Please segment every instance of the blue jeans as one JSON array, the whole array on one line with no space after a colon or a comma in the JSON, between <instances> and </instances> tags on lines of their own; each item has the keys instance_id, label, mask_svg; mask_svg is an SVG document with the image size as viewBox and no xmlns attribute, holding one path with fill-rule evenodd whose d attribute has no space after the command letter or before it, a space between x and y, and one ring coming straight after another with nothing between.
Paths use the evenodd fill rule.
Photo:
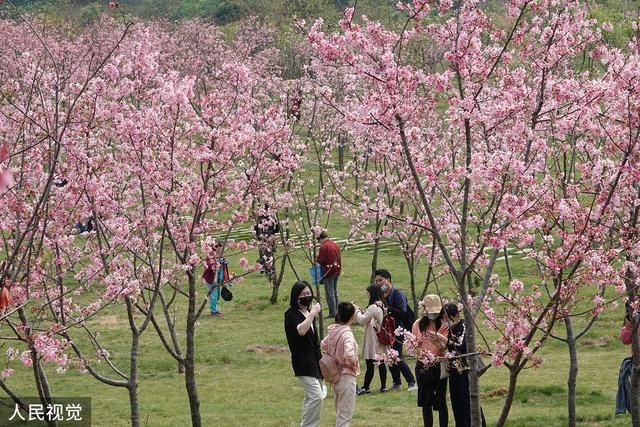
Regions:
<instances>
[{"instance_id":1,"label":"blue jeans","mask_svg":"<svg viewBox=\"0 0 640 427\"><path fill-rule=\"evenodd\" d=\"M210 295L210 309L211 313L217 313L218 311L218 306L217 308L219 298L220 298L221 287L217 285L213 290ZM209 289L211 289L212 285L210 285Z\"/></svg>"},{"instance_id":2,"label":"blue jeans","mask_svg":"<svg viewBox=\"0 0 640 427\"><path fill-rule=\"evenodd\" d=\"M329 278L325 277L323 280L325 291L325 296L327 304L329 311L329 316L334 317L337 311L337 306L339 302L338 296L337 285L339 276Z\"/></svg>"},{"instance_id":3,"label":"blue jeans","mask_svg":"<svg viewBox=\"0 0 640 427\"><path fill-rule=\"evenodd\" d=\"M616 405L615 414L623 414L627 411L631 414L630 400L631 388L630 379L632 368L632 356L624 359L620 367L618 383L618 389L616 397Z\"/></svg>"}]
</instances>

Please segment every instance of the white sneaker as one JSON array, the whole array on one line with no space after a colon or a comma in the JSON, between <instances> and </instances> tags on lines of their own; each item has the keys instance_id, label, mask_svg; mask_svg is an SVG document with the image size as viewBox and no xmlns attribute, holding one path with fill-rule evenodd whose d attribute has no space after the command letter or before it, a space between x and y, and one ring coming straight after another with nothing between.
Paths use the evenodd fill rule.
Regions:
<instances>
[{"instance_id":1,"label":"white sneaker","mask_svg":"<svg viewBox=\"0 0 640 427\"><path fill-rule=\"evenodd\" d=\"M417 385L416 384L412 384L414 385L409 386L407 390L408 391L414 391L418 389Z\"/></svg>"}]
</instances>

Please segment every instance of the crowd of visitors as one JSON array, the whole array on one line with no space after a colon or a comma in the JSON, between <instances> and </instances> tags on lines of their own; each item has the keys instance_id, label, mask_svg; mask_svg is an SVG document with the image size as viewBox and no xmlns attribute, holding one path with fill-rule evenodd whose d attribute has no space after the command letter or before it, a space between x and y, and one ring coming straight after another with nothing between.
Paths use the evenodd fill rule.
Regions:
<instances>
[{"instance_id":1,"label":"crowd of visitors","mask_svg":"<svg viewBox=\"0 0 640 427\"><path fill-rule=\"evenodd\" d=\"M416 405L421 408L424 426L433 426L433 410L438 411L439 427L448 426L447 385L450 390L450 399L456 427L471 426L468 369L468 364L464 356L451 360L445 359L445 353L464 355L466 351L464 322L460 318L458 305L454 303L444 304L437 294L426 295L421 303L422 310L417 321L404 292L395 285L388 269L375 270L375 282L366 287L363 294L368 299L365 310L352 303L338 300L337 279L341 271L339 247L329 240L325 232L320 235L321 248L317 260L320 266L329 313L336 323L329 325L327 336L320 342L316 318L323 308L314 299L312 286L306 281L297 281L291 289L290 306L284 317L284 327L290 351L293 370L304 390L301 427L318 426L326 392L323 382L323 372L327 372L324 379L333 389L337 427L349 426L355 409L356 396L370 395L376 369L380 379L379 393L403 390L402 377L407 382L407 392L417 392ZM403 335L394 334L392 340L384 334L388 328L400 328L410 331L416 337L418 347L431 353L436 361L430 365L417 361L414 374L403 356ZM388 366L392 379L392 386L387 389L387 367L379 355L393 352L395 362ZM364 331L361 351L351 328L352 323L362 324ZM361 387L356 383L360 370L360 354L367 365ZM326 375L332 375L328 382Z\"/></svg>"}]
</instances>

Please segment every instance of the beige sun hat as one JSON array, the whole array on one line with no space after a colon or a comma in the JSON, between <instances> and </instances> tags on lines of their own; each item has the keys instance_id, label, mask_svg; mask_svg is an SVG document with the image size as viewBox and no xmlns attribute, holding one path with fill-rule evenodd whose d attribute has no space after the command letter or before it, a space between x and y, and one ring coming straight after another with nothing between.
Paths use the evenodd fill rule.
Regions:
<instances>
[{"instance_id":1,"label":"beige sun hat","mask_svg":"<svg viewBox=\"0 0 640 427\"><path fill-rule=\"evenodd\" d=\"M428 294L423 298L422 302L422 306L425 313L429 313L433 314L440 313L443 307L441 299L437 294Z\"/></svg>"}]
</instances>

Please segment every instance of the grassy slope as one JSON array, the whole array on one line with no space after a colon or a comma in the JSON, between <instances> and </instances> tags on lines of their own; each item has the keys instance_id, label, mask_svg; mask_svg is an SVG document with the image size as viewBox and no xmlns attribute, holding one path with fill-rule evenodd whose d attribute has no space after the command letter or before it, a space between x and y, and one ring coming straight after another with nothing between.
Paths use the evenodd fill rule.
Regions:
<instances>
[{"instance_id":1,"label":"grassy slope","mask_svg":"<svg viewBox=\"0 0 640 427\"><path fill-rule=\"evenodd\" d=\"M280 300L276 306L269 305L270 289L266 279L258 274L251 275L234 289L234 302L220 302L225 318L202 317L197 334L198 383L204 426L297 426L301 406L302 390L292 374L288 351L258 354L246 351L247 347L256 343L286 346L282 323L290 285L295 278L288 270ZM599 426L611 426L629 424L629 416L613 416L619 363L629 352L618 340L621 313L606 313L585 338L612 337L611 341L601 347L579 345L580 373L578 379L578 413L580 421ZM176 372L176 364L164 351L153 330L149 329L143 336L140 352L140 382L141 416L143 424L151 426L188 425L190 421L183 377ZM516 397L508 422L509 426L566 425L565 387L568 365L568 353L561 342L549 342L543 352L546 362L541 368L522 372ZM99 384L92 377L70 370L62 376L49 369L53 394L59 396L91 396L93 400L93 425L98 426L128 426L128 397L125 391ZM415 403L415 394L404 391L382 395L376 394L357 398L353 426L382 425L399 420L405 425L420 425L420 413ZM123 310L114 308L91 321L92 326L99 331L101 340L121 369L126 369L128 362L128 324ZM338 285L342 299L354 301L362 306L366 305L364 290L369 277L370 253L358 251L345 251L343 259L345 269ZM490 424L497 419L503 400L501 396L489 397L490 392L507 385L506 369L490 369L482 379L483 406ZM406 267L399 251L394 250L381 253L380 265L389 267L401 289L407 281ZM19 367L7 383L22 395L35 395L32 373ZM524 260L513 260L516 275L529 283L534 281ZM333 421L333 401L327 398L321 425L331 425ZM308 269L299 251L295 260L298 272L305 277ZM346 226L332 226L333 236L346 236ZM363 329L355 327L356 336L361 342ZM371 389L380 387L377 374ZM182 301L178 313L183 313L187 304Z\"/></svg>"}]
</instances>

